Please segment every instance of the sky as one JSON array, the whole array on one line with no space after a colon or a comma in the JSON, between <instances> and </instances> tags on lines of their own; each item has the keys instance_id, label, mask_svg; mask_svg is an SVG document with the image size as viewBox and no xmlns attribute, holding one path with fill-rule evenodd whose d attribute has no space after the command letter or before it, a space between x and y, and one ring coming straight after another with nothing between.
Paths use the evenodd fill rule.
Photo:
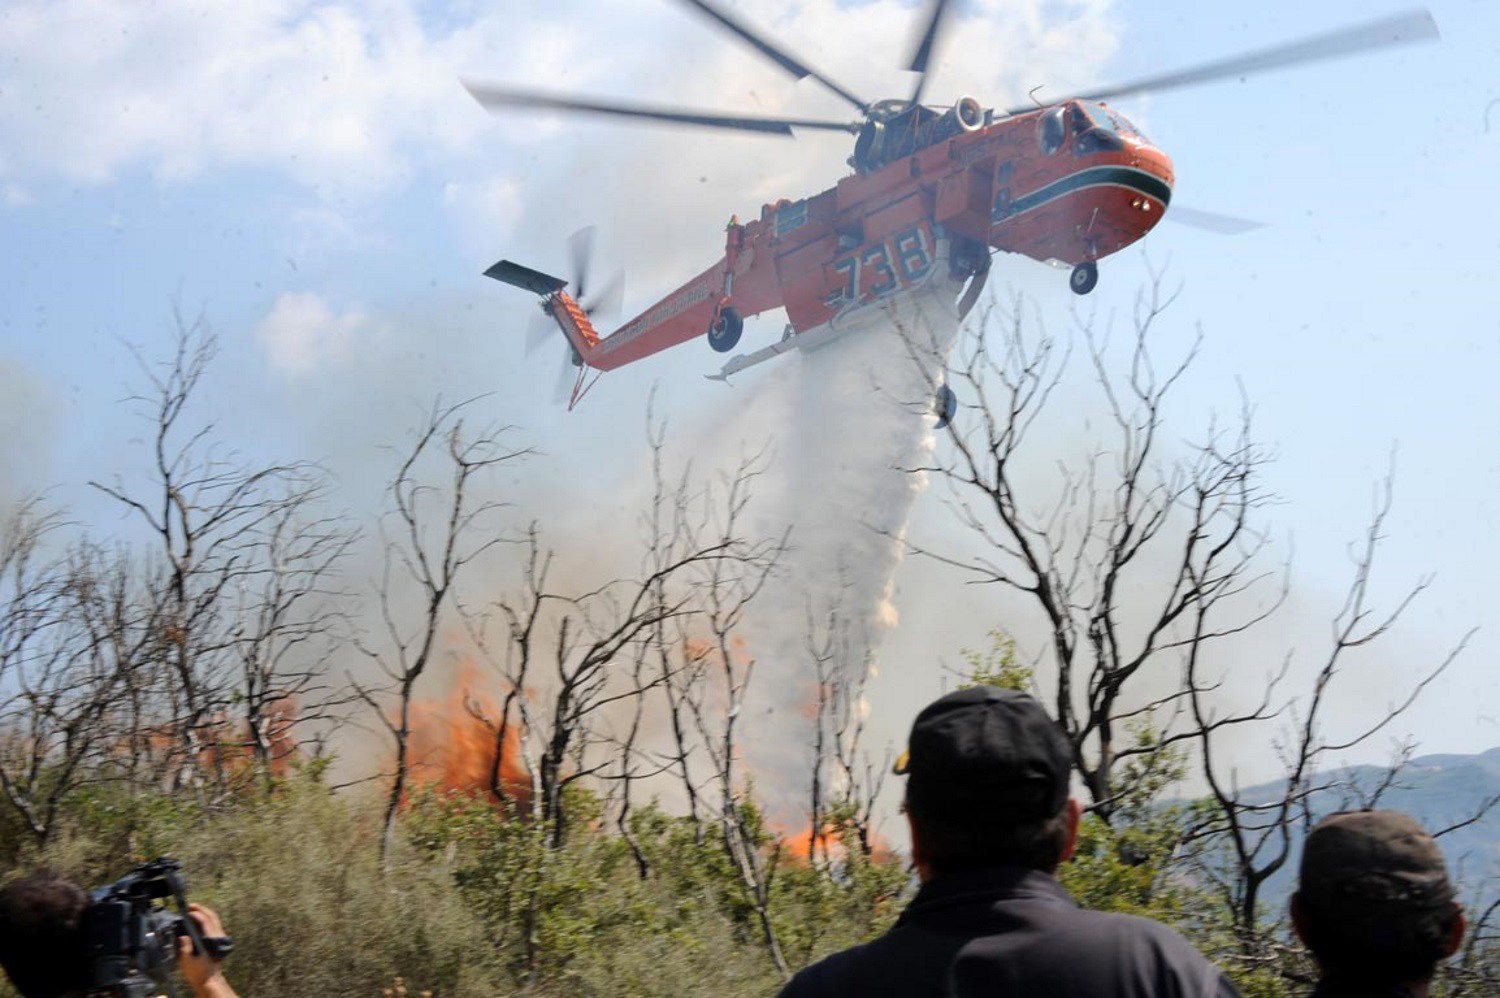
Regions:
<instances>
[{"instance_id":1,"label":"sky","mask_svg":"<svg viewBox=\"0 0 1500 998\"><path fill-rule=\"evenodd\" d=\"M395 444L435 397L469 398L543 451L512 484L581 525L609 524L646 467L645 400L650 393L686 449L725 451L803 432L774 398L772 364L728 387L703 380L723 360L699 342L604 377L574 413L553 406L557 345L525 355L529 299L480 275L501 256L564 273L568 234L595 224L601 266L624 268L630 315L716 259L729 215L753 216L764 201L819 192L846 173L847 136L803 133L793 140L480 109L459 78L757 113L841 117L847 108L808 81L797 84L672 0L420 3L415 1L118 4L109 0L9 0L0 12L0 500L43 489L100 534L127 529L87 481L128 474L141 455L141 428L126 400L140 382L134 355L163 357L176 315L206 317L221 344L202 402L227 439L251 457L319 459L336 472L350 509L370 511ZM998 257L993 285L1030 295L1055 329L1082 307L1100 324L1121 323L1150 267L1179 287L1169 344L1203 332L1202 353L1180 395L1182 438L1249 398L1259 438L1276 454L1266 479L1281 501L1270 515L1299 595L1273 640L1248 650L1239 680L1252 689L1292 643L1301 662L1315 661L1350 574L1349 550L1371 516L1376 485L1395 461L1395 502L1380 555L1376 594L1388 600L1430 573L1432 585L1366 667L1343 720L1384 703L1472 627L1481 628L1462 658L1405 722L1424 751L1475 752L1500 744L1500 632L1491 600L1500 534L1490 529L1500 487L1496 262L1500 262L1500 7L1486 0L1432 0L1442 42L1117 103L1175 161L1175 204L1258 220L1265 227L1233 238L1168 224L1102 265L1099 290L1080 303L1065 291L1066 274L1022 258ZM968 94L999 108L1160 71L1321 32L1403 9L1356 0L1233 5L1137 0L959 0L925 97L936 104ZM889 635L873 703L893 733L946 679L941 669L1015 611L909 558L894 580L902 624ZM726 5L856 92L904 95L915 3L727 0ZM931 492L915 499L912 530L961 545ZM746 325L747 348L778 338L782 320L771 314Z\"/></svg>"}]
</instances>

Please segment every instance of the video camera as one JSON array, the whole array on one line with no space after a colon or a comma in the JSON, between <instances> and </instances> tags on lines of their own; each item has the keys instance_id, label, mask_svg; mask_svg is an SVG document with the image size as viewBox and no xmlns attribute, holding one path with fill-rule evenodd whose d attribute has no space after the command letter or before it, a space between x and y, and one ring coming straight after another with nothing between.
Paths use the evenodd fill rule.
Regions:
<instances>
[{"instance_id":1,"label":"video camera","mask_svg":"<svg viewBox=\"0 0 1500 998\"><path fill-rule=\"evenodd\" d=\"M91 903L83 916L91 963L89 995L116 998L148 998L160 994L175 995L170 976L176 964L179 938L186 936L192 941L195 952L206 952L217 961L226 958L233 947L230 936L206 937L188 912L185 883L179 862L165 857L141 864L116 882L90 890ZM177 911L167 909L167 899L175 900Z\"/></svg>"}]
</instances>

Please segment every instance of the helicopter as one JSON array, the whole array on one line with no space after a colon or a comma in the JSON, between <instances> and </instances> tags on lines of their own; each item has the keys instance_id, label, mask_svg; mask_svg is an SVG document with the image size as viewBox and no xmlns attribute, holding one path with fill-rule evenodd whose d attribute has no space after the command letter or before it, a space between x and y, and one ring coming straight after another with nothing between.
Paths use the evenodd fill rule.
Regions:
<instances>
[{"instance_id":1,"label":"helicopter","mask_svg":"<svg viewBox=\"0 0 1500 998\"><path fill-rule=\"evenodd\" d=\"M944 279L963 290L957 304L960 319L974 305L990 271L992 253L1007 252L1070 269L1070 290L1085 296L1098 285L1098 261L1138 241L1157 225L1171 204L1174 176L1171 158L1107 101L1439 37L1430 12L1418 9L1300 40L1043 104L997 110L965 95L946 108L922 103L927 74L951 0L933 0L921 22L908 69L918 75L909 97L869 102L790 54L783 46L710 0L681 0L798 79L811 78L858 110L855 122L740 116L613 100L576 97L463 81L470 94L491 112L512 108L583 113L785 136L801 129L843 131L854 137L849 174L819 194L765 204L756 218L728 223L723 257L606 336L590 320L600 302L587 296L587 233L574 240L574 292L567 281L503 259L484 275L538 295L542 310L565 336L575 369L569 410L592 385L586 373L612 370L701 336L720 354L736 348L747 317L784 307L788 322L781 342L730 360L713 378L720 380L788 350L821 347L856 313ZM1183 220L1228 230L1234 221L1196 212ZM942 387L936 403L941 426L952 412L953 398Z\"/></svg>"}]
</instances>

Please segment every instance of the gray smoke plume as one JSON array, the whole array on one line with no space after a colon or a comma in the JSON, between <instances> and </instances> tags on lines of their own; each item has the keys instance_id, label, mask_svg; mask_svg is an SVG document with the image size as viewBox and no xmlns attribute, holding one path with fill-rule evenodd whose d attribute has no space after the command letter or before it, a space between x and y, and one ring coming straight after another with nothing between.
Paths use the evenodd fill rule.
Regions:
<instances>
[{"instance_id":1,"label":"gray smoke plume","mask_svg":"<svg viewBox=\"0 0 1500 998\"><path fill-rule=\"evenodd\" d=\"M776 447L776 461L757 490L757 511L764 525L787 524L793 532L781 579L755 606L750 640L758 670L753 697L757 712L770 712L778 737L755 739L746 753L766 798L778 809L801 799L809 774L812 708L818 692L809 640L835 616L844 633L831 668L848 681L860 681L877 668L881 643L899 621L891 598L912 506L926 485L926 475L912 470L927 464L935 442L933 402L942 364L958 332L954 284L943 277L919 291L854 315L840 339L805 354L783 381L770 409L786 428Z\"/></svg>"},{"instance_id":2,"label":"gray smoke plume","mask_svg":"<svg viewBox=\"0 0 1500 998\"><path fill-rule=\"evenodd\" d=\"M55 403L50 393L18 364L0 356L0 508L27 496L43 493L50 484L51 452L55 442Z\"/></svg>"}]
</instances>

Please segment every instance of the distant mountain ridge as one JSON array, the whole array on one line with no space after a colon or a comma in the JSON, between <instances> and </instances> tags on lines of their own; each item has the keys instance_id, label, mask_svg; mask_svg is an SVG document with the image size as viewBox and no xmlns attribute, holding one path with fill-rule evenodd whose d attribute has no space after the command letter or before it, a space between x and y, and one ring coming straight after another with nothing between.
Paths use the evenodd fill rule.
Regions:
<instances>
[{"instance_id":1,"label":"distant mountain ridge","mask_svg":"<svg viewBox=\"0 0 1500 998\"><path fill-rule=\"evenodd\" d=\"M1377 806L1410 814L1435 834L1469 820L1486 802L1500 797L1500 746L1475 755L1437 754L1415 757L1403 767L1393 784L1381 796ZM1465 900L1471 902L1482 896L1495 896L1500 875L1500 805L1495 805L1478 820L1441 835L1438 840ZM1355 766L1331 770L1320 779L1356 784L1362 796L1372 793L1386 776L1385 766ZM1290 893L1300 858L1300 838L1287 865L1269 882L1267 896L1279 900ZM1360 806L1357 797L1334 789L1313 796L1313 811L1320 816L1334 810ZM1269 783L1245 789L1243 799L1270 798L1280 794L1281 783Z\"/></svg>"}]
</instances>

